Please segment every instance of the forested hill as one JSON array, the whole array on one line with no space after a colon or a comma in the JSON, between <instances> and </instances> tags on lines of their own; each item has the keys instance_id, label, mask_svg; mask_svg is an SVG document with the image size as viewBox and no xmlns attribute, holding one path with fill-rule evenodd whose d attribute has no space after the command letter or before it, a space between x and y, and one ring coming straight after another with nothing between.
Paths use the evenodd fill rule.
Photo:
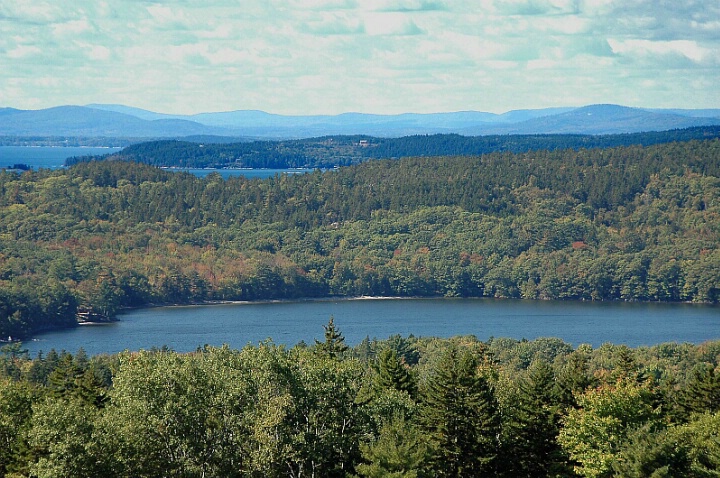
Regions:
<instances>
[{"instance_id":1,"label":"forested hill","mask_svg":"<svg viewBox=\"0 0 720 478\"><path fill-rule=\"evenodd\" d=\"M300 140L243 142L219 144L207 141L199 142L168 140L147 142L130 146L108 158L134 161L157 166L203 168L325 168L355 164L371 159L378 159L420 156L448 156L488 154L494 152L507 152L520 153L536 150L606 148L635 145L647 146L677 141L708 139L720 137L720 125L658 132L606 135L524 135L463 136L455 134L420 135L397 138L378 138L366 136L333 136ZM68 165L99 158L81 157L67 160Z\"/></svg>"},{"instance_id":2,"label":"forested hill","mask_svg":"<svg viewBox=\"0 0 720 478\"><path fill-rule=\"evenodd\" d=\"M617 148L543 151L371 161L337 170L254 180L236 177L225 180L215 173L203 179L130 162L95 161L58 171L1 172L0 187L0 336L23 336L46 327L74 324L77 311L110 318L123 306L220 300L245 300L327 296L476 296L542 299L702 301L717 302L720 298L720 139Z\"/></svg>"}]
</instances>

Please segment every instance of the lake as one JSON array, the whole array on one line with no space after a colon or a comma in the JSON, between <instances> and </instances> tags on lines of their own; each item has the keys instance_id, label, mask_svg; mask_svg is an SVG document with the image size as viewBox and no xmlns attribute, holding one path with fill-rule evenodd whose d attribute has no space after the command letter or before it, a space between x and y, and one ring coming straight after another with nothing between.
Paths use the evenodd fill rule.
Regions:
<instances>
[{"instance_id":1,"label":"lake","mask_svg":"<svg viewBox=\"0 0 720 478\"><path fill-rule=\"evenodd\" d=\"M666 342L697 343L720 338L720 307L714 305L599 302L581 302L438 298L434 299L385 299L327 300L164 307L133 310L121 315L119 321L109 324L79 326L73 329L42 334L24 345L34 357L40 349L46 352L52 348L74 352L81 347L90 354L107 353L167 346L179 352L191 351L205 344L216 346L226 344L236 349L270 338L276 343L292 346L301 341L308 343L323 339L323 327L331 316L351 346L366 337L384 339L394 334L447 337L471 334L483 340L493 337L527 338L558 337L573 345L588 343L595 347L607 342L631 346L652 345Z\"/></svg>"},{"instance_id":2,"label":"lake","mask_svg":"<svg viewBox=\"0 0 720 478\"><path fill-rule=\"evenodd\" d=\"M8 167L17 164L26 164L34 169L55 169L62 168L67 158L77 156L102 155L116 152L123 148L75 147L38 147L16 146L0 146L0 168ZM249 178L258 178L262 179L275 176L277 174L299 174L313 171L308 169L207 169L173 168L167 170L189 172L199 177L204 177L213 172L219 173L225 179L234 176L243 176Z\"/></svg>"}]
</instances>

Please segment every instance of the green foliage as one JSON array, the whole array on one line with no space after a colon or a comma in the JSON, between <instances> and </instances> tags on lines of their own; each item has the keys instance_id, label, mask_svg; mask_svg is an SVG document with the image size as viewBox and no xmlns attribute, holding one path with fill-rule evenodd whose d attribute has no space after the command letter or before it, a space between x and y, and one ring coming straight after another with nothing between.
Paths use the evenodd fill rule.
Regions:
<instances>
[{"instance_id":1,"label":"green foliage","mask_svg":"<svg viewBox=\"0 0 720 478\"><path fill-rule=\"evenodd\" d=\"M419 353L414 345L415 337L411 335L406 338L398 334L389 337L385 342L387 347L395 351L397 355L403 363L412 366L416 365L419 360Z\"/></svg>"},{"instance_id":2,"label":"green foliage","mask_svg":"<svg viewBox=\"0 0 720 478\"><path fill-rule=\"evenodd\" d=\"M677 440L689 443L689 453L691 461L689 476L706 477L720 477L720 414L716 413L704 413L696 415L688 424L681 426L674 430L674 434Z\"/></svg>"},{"instance_id":3,"label":"green foliage","mask_svg":"<svg viewBox=\"0 0 720 478\"><path fill-rule=\"evenodd\" d=\"M31 475L40 478L54 478L58 477L73 478L105 476L112 471L103 467L96 458L99 454L98 445L93 435L95 422L99 412L93 406L78 400L53 399L51 394L46 400L35 405L33 409L32 426L28 435L29 445L34 450L35 460L29 467Z\"/></svg>"},{"instance_id":4,"label":"green foliage","mask_svg":"<svg viewBox=\"0 0 720 478\"><path fill-rule=\"evenodd\" d=\"M517 389L508 406L509 410L503 432L505 436L503 446L506 459L505 468L508 476L531 477L566 476L570 473L567 464L568 460L557 441L562 413L562 409L557 396L558 389L552 367L546 361L535 361L530 367L526 376L517 381Z\"/></svg>"},{"instance_id":5,"label":"green foliage","mask_svg":"<svg viewBox=\"0 0 720 478\"><path fill-rule=\"evenodd\" d=\"M606 148L635 145L649 145L716 137L720 135L717 127L708 126L669 131L614 135L493 135L469 137L453 134L418 135L399 138L372 138L365 136L336 136L295 140L240 142L221 144L204 141L202 145L195 142L169 140L153 141L131 145L115 155L69 158L65 164L70 165L88 161L120 158L158 166L200 168L221 168L225 167L258 168L336 167L359 163L372 158L378 159L423 156L479 155L507 151L518 153L539 150ZM366 140L368 145L361 144L360 140Z\"/></svg>"},{"instance_id":6,"label":"green foliage","mask_svg":"<svg viewBox=\"0 0 720 478\"><path fill-rule=\"evenodd\" d=\"M369 444L361 445L363 463L356 466L358 476L368 478L422 478L428 476L424 471L430 456L428 445L424 442L420 430L401 415L397 415L381 428L377 439Z\"/></svg>"},{"instance_id":7,"label":"green foliage","mask_svg":"<svg viewBox=\"0 0 720 478\"><path fill-rule=\"evenodd\" d=\"M296 351L293 358L299 363L293 395L294 412L290 419L290 430L291 450L286 460L286 468L292 476L314 476L343 477L354 471L354 464L358 463L360 455L358 436L369 427L370 421L363 407L358 403L357 398L362 386L363 370L359 363L351 359L339 361L334 358L305 351Z\"/></svg>"},{"instance_id":8,"label":"green foliage","mask_svg":"<svg viewBox=\"0 0 720 478\"><path fill-rule=\"evenodd\" d=\"M316 341L316 349L319 353L334 359L336 358L340 358L350 349L345 343L344 337L338 328L334 325L334 317L330 316L328 324L323 326L325 339L324 342Z\"/></svg>"},{"instance_id":9,"label":"green foliage","mask_svg":"<svg viewBox=\"0 0 720 478\"><path fill-rule=\"evenodd\" d=\"M479 373L477 360L469 351L453 346L444 352L432 373L421 389L421 413L422 427L428 438L433 451L432 468L434 476L461 477L472 477L494 474L498 449L497 437L500 426L496 400L486 379Z\"/></svg>"},{"instance_id":10,"label":"green foliage","mask_svg":"<svg viewBox=\"0 0 720 478\"><path fill-rule=\"evenodd\" d=\"M703 364L695 368L692 377L683 391L681 399L681 405L687 414L693 413L714 412L720 411L720 375L713 366Z\"/></svg>"},{"instance_id":11,"label":"green foliage","mask_svg":"<svg viewBox=\"0 0 720 478\"><path fill-rule=\"evenodd\" d=\"M256 349L250 348L237 353L226 349L208 349L194 356L182 356L172 353L143 353L124 356L103 419L104 438L116 453L114 466L122 469L124 474L135 476L152 476L160 474L181 474L187 476L244 476L266 470L269 476L284 465L280 460L287 440L276 440L285 428L284 423L289 412L291 391L291 367L285 354L272 345L265 345Z\"/></svg>"},{"instance_id":12,"label":"green foliage","mask_svg":"<svg viewBox=\"0 0 720 478\"><path fill-rule=\"evenodd\" d=\"M417 385L414 377L410 369L398 355L393 348L387 347L381 351L378 357L378 372L376 382L378 388L383 389L393 389L408 393L409 396L414 397L417 392Z\"/></svg>"},{"instance_id":13,"label":"green foliage","mask_svg":"<svg viewBox=\"0 0 720 478\"><path fill-rule=\"evenodd\" d=\"M35 395L26 383L12 381L6 378L0 378L0 474L4 476L8 472L24 468L24 460L28 458L24 453L27 448L26 441L32 415L32 406L36 399Z\"/></svg>"},{"instance_id":14,"label":"green foliage","mask_svg":"<svg viewBox=\"0 0 720 478\"><path fill-rule=\"evenodd\" d=\"M589 357L579 348L567 356L567 361L559 371L557 375L556 387L556 391L560 403L566 407L573 407L577 406L577 402L576 398L584 393L587 388L595 385L595 380L589 375L588 365Z\"/></svg>"},{"instance_id":15,"label":"green foliage","mask_svg":"<svg viewBox=\"0 0 720 478\"><path fill-rule=\"evenodd\" d=\"M0 337L25 337L37 331L112 317L123 307L162 303L363 295L394 296L519 297L530 299L637 300L716 302L720 299L720 140L597 149L588 138L549 138L573 149L520 147L520 153L477 151L475 156L410 157L399 160L362 162L372 155L402 156L420 147L422 154L483 148L485 139L415 137L357 150L352 139L242 146L253 161L300 161L341 153L340 162L357 166L263 180L204 178L121 161L92 162L57 171L0 172ZM161 351L92 358L53 351L31 360L18 344L2 348L0 359L0 471L25 476L337 476L399 473L403 476L556 476L576 472L586 476L653 475L717 476L720 465L717 416L720 344L665 344L644 348L572 346L552 337L534 340L457 338L449 340L394 336L385 341L368 340L351 352L331 316L322 342L288 351L269 343L237 351L208 348L184 355ZM181 156L187 145L159 143L135 148L136 153L171 151L188 164L198 158ZM227 151L217 146L212 165ZM522 138L527 146L544 139ZM262 159L265 146L276 151Z\"/></svg>"},{"instance_id":16,"label":"green foliage","mask_svg":"<svg viewBox=\"0 0 720 478\"><path fill-rule=\"evenodd\" d=\"M703 478L720 476L720 419L717 413L702 413L694 416L689 423L658 430L657 427L643 426L630 435L630 443L613 464L613 468L620 477L674 477Z\"/></svg>"},{"instance_id":17,"label":"green foliage","mask_svg":"<svg viewBox=\"0 0 720 478\"><path fill-rule=\"evenodd\" d=\"M648 477L667 478L682 476L687 477L693 476L691 472L691 463L689 445L677 439L671 430L664 429L658 430L654 424L646 424L629 434L627 444L617 459L613 462L612 467L616 474L623 477L634 478Z\"/></svg>"},{"instance_id":18,"label":"green foliage","mask_svg":"<svg viewBox=\"0 0 720 478\"><path fill-rule=\"evenodd\" d=\"M579 408L569 410L563 422L563 426L557 439L573 461L578 463L574 470L582 476L595 477L610 476L613 462L627 445L629 432L635 428L657 420L657 412L652 408L650 391L644 386L628 380L621 380L613 384L609 384L588 390L577 398Z\"/></svg>"},{"instance_id":19,"label":"green foliage","mask_svg":"<svg viewBox=\"0 0 720 478\"><path fill-rule=\"evenodd\" d=\"M536 358L526 370L516 368L528 350L543 350L550 342L545 338L511 350L499 346L518 342L501 338L484 343L470 336L449 339L412 338L419 362L408 371L421 379L418 401L389 382L379 387L380 374L373 364L346 357L342 361L301 346L288 350L268 342L238 350L206 347L185 355L165 350L92 357L53 352L31 359L18 346L12 374L0 377L0 473L9 476L204 476L208 477L485 476L673 476L706 477L720 475L720 425L714 403L699 401L693 414L678 414L665 404L683 399L701 364L717 362L718 343L668 344L632 349L608 344L594 350L584 344L550 362ZM374 342L384 360L401 363L396 353L397 337ZM652 371L642 382L630 375L617 379L615 373L631 356L634 370ZM669 378L665 401L658 402L657 376ZM490 350L503 351L503 362L492 363ZM576 395L571 404L565 397L570 391Z\"/></svg>"}]
</instances>

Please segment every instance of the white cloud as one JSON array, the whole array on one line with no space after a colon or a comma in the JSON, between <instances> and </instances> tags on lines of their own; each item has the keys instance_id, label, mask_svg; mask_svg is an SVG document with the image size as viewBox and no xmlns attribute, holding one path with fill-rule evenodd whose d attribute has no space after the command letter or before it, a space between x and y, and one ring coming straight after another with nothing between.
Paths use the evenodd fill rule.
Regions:
<instances>
[{"instance_id":1,"label":"white cloud","mask_svg":"<svg viewBox=\"0 0 720 478\"><path fill-rule=\"evenodd\" d=\"M34 56L38 56L42 54L42 50L38 47L33 45L19 45L9 50L8 50L6 54L8 58L13 59L20 59Z\"/></svg>"},{"instance_id":2,"label":"white cloud","mask_svg":"<svg viewBox=\"0 0 720 478\"><path fill-rule=\"evenodd\" d=\"M647 0L480 0L472 3L431 0L250 0L240 3L227 0L126 1L69 0L0 1L0 101L11 107L44 106L92 101L125 103L165 112L177 113L250 108L282 113L338 113L344 111L392 112L482 109L501 112L512 108L612 102L649 106L720 106L716 86L720 80L720 3L697 0L678 2ZM57 78L56 84L42 84L33 78ZM687 84L698 90L687 96Z\"/></svg>"},{"instance_id":3,"label":"white cloud","mask_svg":"<svg viewBox=\"0 0 720 478\"><path fill-rule=\"evenodd\" d=\"M44 24L53 21L67 19L67 11L59 4L55 2L40 2L36 1L30 2L8 1L3 1L0 5L0 18L7 18L19 24L25 23L36 24Z\"/></svg>"},{"instance_id":4,"label":"white cloud","mask_svg":"<svg viewBox=\"0 0 720 478\"><path fill-rule=\"evenodd\" d=\"M86 18L81 19L73 20L62 23L57 23L52 25L53 33L57 36L77 35L85 32L90 30L91 26Z\"/></svg>"},{"instance_id":5,"label":"white cloud","mask_svg":"<svg viewBox=\"0 0 720 478\"><path fill-rule=\"evenodd\" d=\"M422 33L419 27L409 18L405 14L399 13L391 13L386 12L382 13L367 13L364 18L365 28L368 34L373 35L416 35Z\"/></svg>"},{"instance_id":6,"label":"white cloud","mask_svg":"<svg viewBox=\"0 0 720 478\"><path fill-rule=\"evenodd\" d=\"M98 45L88 44L90 43L76 42L77 46L83 51L86 52L87 58L94 61L102 61L109 60L112 55L112 51L108 48L104 46Z\"/></svg>"},{"instance_id":7,"label":"white cloud","mask_svg":"<svg viewBox=\"0 0 720 478\"><path fill-rule=\"evenodd\" d=\"M645 59L651 59L654 57L659 57L672 56L677 57L681 56L696 63L703 63L709 61L716 63L718 58L717 52L701 46L697 42L688 40L662 41L653 41L641 39L620 40L610 39L609 43L614 53L630 57L637 57Z\"/></svg>"}]
</instances>

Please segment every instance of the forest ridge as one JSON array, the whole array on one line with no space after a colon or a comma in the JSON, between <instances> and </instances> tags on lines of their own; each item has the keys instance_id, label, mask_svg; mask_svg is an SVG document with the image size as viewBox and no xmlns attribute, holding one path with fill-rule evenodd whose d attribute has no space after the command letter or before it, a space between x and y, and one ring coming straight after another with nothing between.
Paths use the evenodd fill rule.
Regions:
<instances>
[{"instance_id":1,"label":"forest ridge","mask_svg":"<svg viewBox=\"0 0 720 478\"><path fill-rule=\"evenodd\" d=\"M316 138L289 140L232 142L229 138L203 137L187 138L183 140L164 140L150 141L133 144L116 153L99 156L74 157L66 159L66 165L98 160L124 160L164 167L187 168L269 168L274 169L297 168L331 168L351 165L374 159L395 159L405 157L434 156L474 156L496 152L524 153L537 150L544 150L605 148L640 145L644 146L681 141L712 139L720 137L720 126L704 126L668 131L605 135L505 135L463 136L455 134L417 135L397 138L383 138L364 135L354 136L328 136Z\"/></svg>"},{"instance_id":2,"label":"forest ridge","mask_svg":"<svg viewBox=\"0 0 720 478\"><path fill-rule=\"evenodd\" d=\"M719 215L720 211L720 140L714 139L600 149L564 149L370 161L336 170L255 180L211 174L204 179L126 161L93 161L58 171L1 172L0 181L0 336L24 337L43 329L76 324L78 317L112 318L122 307L166 303L362 295L397 296L516 297L532 299L641 300L717 302L720 297Z\"/></svg>"}]
</instances>

